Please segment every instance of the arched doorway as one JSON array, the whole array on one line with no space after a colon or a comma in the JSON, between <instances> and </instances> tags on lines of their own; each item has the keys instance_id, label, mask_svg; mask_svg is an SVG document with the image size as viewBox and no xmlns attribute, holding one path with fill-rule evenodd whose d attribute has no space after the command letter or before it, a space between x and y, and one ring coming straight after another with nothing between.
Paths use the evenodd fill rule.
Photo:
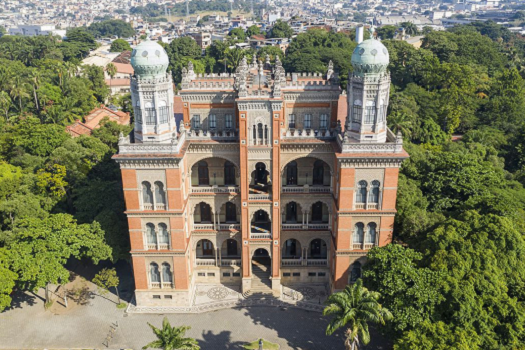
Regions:
<instances>
[{"instance_id":1,"label":"arched doorway","mask_svg":"<svg viewBox=\"0 0 525 350\"><path fill-rule=\"evenodd\" d=\"M264 163L260 162L256 164L255 180L256 184L263 185L267 185L267 177L268 173L266 170L266 166Z\"/></svg>"},{"instance_id":2,"label":"arched doorway","mask_svg":"<svg viewBox=\"0 0 525 350\"><path fill-rule=\"evenodd\" d=\"M264 248L257 248L253 253L251 266L252 270L252 285L251 290L257 292L271 292L271 282L270 278L271 274L271 259L268 251Z\"/></svg>"}]
</instances>

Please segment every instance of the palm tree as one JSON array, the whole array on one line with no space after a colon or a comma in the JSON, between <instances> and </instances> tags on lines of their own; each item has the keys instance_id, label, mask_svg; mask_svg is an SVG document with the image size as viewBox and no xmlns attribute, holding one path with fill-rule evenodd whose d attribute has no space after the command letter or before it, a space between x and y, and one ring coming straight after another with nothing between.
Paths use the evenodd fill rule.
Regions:
<instances>
[{"instance_id":1,"label":"palm tree","mask_svg":"<svg viewBox=\"0 0 525 350\"><path fill-rule=\"evenodd\" d=\"M225 58L227 61L228 69L229 67L232 71L237 67L244 56L244 52L242 49L236 48L232 50L229 49L226 51Z\"/></svg>"},{"instance_id":2,"label":"palm tree","mask_svg":"<svg viewBox=\"0 0 525 350\"><path fill-rule=\"evenodd\" d=\"M414 23L410 22L404 22L400 23L400 26L405 29L405 32L407 35L414 36L419 34L419 31L417 27Z\"/></svg>"},{"instance_id":3,"label":"palm tree","mask_svg":"<svg viewBox=\"0 0 525 350\"><path fill-rule=\"evenodd\" d=\"M27 92L27 85L20 76L16 76L10 87L10 95L13 100L18 97L19 103L19 108L21 114L22 112L22 98L29 97L29 95Z\"/></svg>"},{"instance_id":4,"label":"palm tree","mask_svg":"<svg viewBox=\"0 0 525 350\"><path fill-rule=\"evenodd\" d=\"M144 350L150 348L156 348L164 350L200 350L196 340L192 338L184 338L185 332L190 329L190 327L184 326L176 327L172 327L166 316L163 320L162 329L155 327L149 323L148 324L151 328L157 337L157 340L151 342L142 348Z\"/></svg>"},{"instance_id":5,"label":"palm tree","mask_svg":"<svg viewBox=\"0 0 525 350\"><path fill-rule=\"evenodd\" d=\"M335 316L331 320L326 330L327 335L333 334L336 330L342 327L347 326L345 345L347 350L357 350L360 342L365 345L369 343L370 337L368 326L368 322L378 323L384 325L386 321L392 319L392 315L389 310L381 306L378 302L380 295L379 293L370 291L364 287L361 279L358 279L354 285L347 285L344 291L332 294L328 298L325 303L327 305L322 314Z\"/></svg>"},{"instance_id":6,"label":"palm tree","mask_svg":"<svg viewBox=\"0 0 525 350\"><path fill-rule=\"evenodd\" d=\"M106 67L106 71L110 78L110 90L111 88L111 83L112 79L116 76L117 72L117 68L113 63L109 63Z\"/></svg>"},{"instance_id":7,"label":"palm tree","mask_svg":"<svg viewBox=\"0 0 525 350\"><path fill-rule=\"evenodd\" d=\"M405 113L397 111L393 111L387 118L388 125L394 134L397 134L400 130L404 137L410 138L412 131L413 123L409 116Z\"/></svg>"}]
</instances>

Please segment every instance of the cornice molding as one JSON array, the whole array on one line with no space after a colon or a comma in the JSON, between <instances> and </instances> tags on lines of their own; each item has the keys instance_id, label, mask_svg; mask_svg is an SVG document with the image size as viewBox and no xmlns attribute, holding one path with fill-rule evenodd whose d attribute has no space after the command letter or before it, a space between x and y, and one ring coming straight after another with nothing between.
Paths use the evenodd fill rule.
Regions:
<instances>
[{"instance_id":1,"label":"cornice molding","mask_svg":"<svg viewBox=\"0 0 525 350\"><path fill-rule=\"evenodd\" d=\"M342 168L364 168L377 167L381 168L390 167L394 167L399 168L403 161L408 157L376 157L372 156L367 158L355 157L343 158L339 157L338 159L339 163Z\"/></svg>"},{"instance_id":2,"label":"cornice molding","mask_svg":"<svg viewBox=\"0 0 525 350\"><path fill-rule=\"evenodd\" d=\"M161 156L157 157L148 157L148 158L137 155L136 158L114 158L117 163L119 163L121 169L149 169L153 168L157 169L174 168L179 168L179 165L182 158L165 158Z\"/></svg>"}]
</instances>

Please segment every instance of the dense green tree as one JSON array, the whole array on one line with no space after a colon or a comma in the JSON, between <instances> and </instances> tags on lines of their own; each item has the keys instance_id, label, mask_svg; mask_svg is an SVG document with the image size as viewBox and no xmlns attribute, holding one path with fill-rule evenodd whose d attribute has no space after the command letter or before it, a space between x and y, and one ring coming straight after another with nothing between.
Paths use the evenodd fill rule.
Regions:
<instances>
[{"instance_id":1,"label":"dense green tree","mask_svg":"<svg viewBox=\"0 0 525 350\"><path fill-rule=\"evenodd\" d=\"M104 20L106 21L92 23L87 29L90 32L96 37L98 38L110 36L116 36L120 38L129 38L135 35L135 32L131 25L121 20L116 20L112 19L110 20Z\"/></svg>"},{"instance_id":2,"label":"dense green tree","mask_svg":"<svg viewBox=\"0 0 525 350\"><path fill-rule=\"evenodd\" d=\"M228 35L234 39L242 42L245 41L246 37L246 35L245 31L241 28L235 28L231 30L230 31Z\"/></svg>"},{"instance_id":3,"label":"dense green tree","mask_svg":"<svg viewBox=\"0 0 525 350\"><path fill-rule=\"evenodd\" d=\"M382 39L384 40L389 39L393 39L398 27L397 27L393 25L386 25L376 29L377 36Z\"/></svg>"},{"instance_id":4,"label":"dense green tree","mask_svg":"<svg viewBox=\"0 0 525 350\"><path fill-rule=\"evenodd\" d=\"M115 39L111 44L110 48L110 52L116 52L131 51L131 47L127 41L123 39Z\"/></svg>"},{"instance_id":5,"label":"dense green tree","mask_svg":"<svg viewBox=\"0 0 525 350\"><path fill-rule=\"evenodd\" d=\"M248 27L246 31L246 36L249 38L253 37L252 36L261 34L261 32L260 27L256 25L251 25L253 26Z\"/></svg>"},{"instance_id":6,"label":"dense green tree","mask_svg":"<svg viewBox=\"0 0 525 350\"><path fill-rule=\"evenodd\" d=\"M294 33L292 28L290 27L288 23L283 21L279 19L273 25L271 29L267 34L268 39L269 38L291 38Z\"/></svg>"}]
</instances>

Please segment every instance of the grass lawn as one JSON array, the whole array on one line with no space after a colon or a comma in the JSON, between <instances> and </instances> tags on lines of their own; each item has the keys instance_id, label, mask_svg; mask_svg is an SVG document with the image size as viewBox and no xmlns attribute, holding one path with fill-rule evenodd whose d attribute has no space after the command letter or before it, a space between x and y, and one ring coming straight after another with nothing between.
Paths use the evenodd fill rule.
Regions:
<instances>
[{"instance_id":1,"label":"grass lawn","mask_svg":"<svg viewBox=\"0 0 525 350\"><path fill-rule=\"evenodd\" d=\"M279 345L267 341L263 339L263 350L279 350ZM251 350L258 350L259 348L259 339L247 344L246 343L243 347L246 349Z\"/></svg>"}]
</instances>

